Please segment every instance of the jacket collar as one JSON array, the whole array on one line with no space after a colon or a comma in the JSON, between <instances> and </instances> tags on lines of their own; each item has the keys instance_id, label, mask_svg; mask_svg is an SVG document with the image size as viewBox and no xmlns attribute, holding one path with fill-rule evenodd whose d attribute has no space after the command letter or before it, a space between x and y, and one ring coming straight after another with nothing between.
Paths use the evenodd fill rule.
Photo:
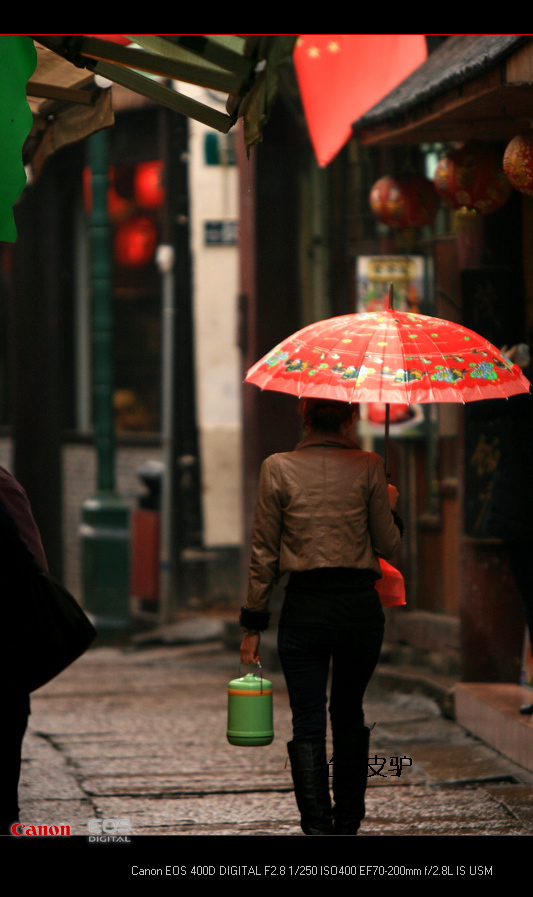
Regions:
<instances>
[{"instance_id":1,"label":"jacket collar","mask_svg":"<svg viewBox=\"0 0 533 897\"><path fill-rule=\"evenodd\" d=\"M354 440L339 433L331 432L315 433L308 436L298 443L295 450L299 450L305 448L313 446L332 446L353 449L360 449L360 445Z\"/></svg>"}]
</instances>

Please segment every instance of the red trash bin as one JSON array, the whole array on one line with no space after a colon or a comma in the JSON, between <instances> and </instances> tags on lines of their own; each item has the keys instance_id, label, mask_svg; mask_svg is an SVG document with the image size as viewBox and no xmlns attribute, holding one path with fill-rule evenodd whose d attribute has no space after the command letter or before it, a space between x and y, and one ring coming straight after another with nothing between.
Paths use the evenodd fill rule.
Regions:
<instances>
[{"instance_id":1,"label":"red trash bin","mask_svg":"<svg viewBox=\"0 0 533 897\"><path fill-rule=\"evenodd\" d=\"M145 463L138 472L138 476L147 488L147 492L139 498L139 507L131 512L131 535L130 588L132 598L138 599L150 610L155 610L159 599L160 537L160 496L161 484L164 473L164 463L153 460Z\"/></svg>"}]
</instances>

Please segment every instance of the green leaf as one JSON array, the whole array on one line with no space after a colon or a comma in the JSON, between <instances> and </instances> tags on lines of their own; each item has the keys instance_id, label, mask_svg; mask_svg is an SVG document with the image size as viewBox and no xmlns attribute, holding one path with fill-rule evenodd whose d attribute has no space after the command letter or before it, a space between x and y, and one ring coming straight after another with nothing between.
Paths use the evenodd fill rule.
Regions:
<instances>
[{"instance_id":1,"label":"green leaf","mask_svg":"<svg viewBox=\"0 0 533 897\"><path fill-rule=\"evenodd\" d=\"M26 184L26 175L22 160L22 148L32 126L32 115L26 96L26 84L36 68L37 56L35 46L32 39L25 35L0 35L0 242L16 242L17 234L13 213L13 206L20 196Z\"/></svg>"}]
</instances>

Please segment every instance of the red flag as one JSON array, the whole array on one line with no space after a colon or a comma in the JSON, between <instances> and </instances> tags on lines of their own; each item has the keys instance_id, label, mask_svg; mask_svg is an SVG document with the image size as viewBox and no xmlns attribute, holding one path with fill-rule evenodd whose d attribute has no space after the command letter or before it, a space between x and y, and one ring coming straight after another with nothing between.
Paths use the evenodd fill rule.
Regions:
<instances>
[{"instance_id":1,"label":"red flag","mask_svg":"<svg viewBox=\"0 0 533 897\"><path fill-rule=\"evenodd\" d=\"M353 123L382 99L423 62L427 56L425 35L371 35L349 34L345 35L300 35L295 47L293 58L308 128L318 164L323 167L328 164L350 137Z\"/></svg>"},{"instance_id":2,"label":"red flag","mask_svg":"<svg viewBox=\"0 0 533 897\"><path fill-rule=\"evenodd\" d=\"M86 34L82 36L95 38L107 41L124 45L131 43L131 42L127 36L120 34Z\"/></svg>"}]
</instances>

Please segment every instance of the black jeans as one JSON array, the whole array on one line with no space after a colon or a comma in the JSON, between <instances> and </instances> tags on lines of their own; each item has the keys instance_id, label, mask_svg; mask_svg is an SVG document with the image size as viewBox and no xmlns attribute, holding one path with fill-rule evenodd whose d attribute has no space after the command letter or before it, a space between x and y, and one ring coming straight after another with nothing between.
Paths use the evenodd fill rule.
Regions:
<instances>
[{"instance_id":1,"label":"black jeans","mask_svg":"<svg viewBox=\"0 0 533 897\"><path fill-rule=\"evenodd\" d=\"M332 630L317 628L291 627L280 627L278 631L278 650L287 685L293 721L293 739L298 741L325 738L327 729L327 689L329 669L332 661L331 692L329 710L333 735L351 735L359 731L364 724L363 701L365 691L378 661L383 639L384 627L379 625L371 628L344 629Z\"/></svg>"}]
</instances>

